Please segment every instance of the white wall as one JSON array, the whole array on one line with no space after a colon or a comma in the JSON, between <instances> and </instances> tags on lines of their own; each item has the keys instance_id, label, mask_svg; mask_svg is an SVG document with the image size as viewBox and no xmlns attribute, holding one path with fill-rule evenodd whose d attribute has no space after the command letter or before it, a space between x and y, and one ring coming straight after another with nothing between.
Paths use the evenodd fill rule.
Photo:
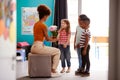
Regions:
<instances>
[{"instance_id":1,"label":"white wall","mask_svg":"<svg viewBox=\"0 0 120 80\"><path fill-rule=\"evenodd\" d=\"M82 8L81 12L82 14L86 14L90 19L91 21L90 25L90 29L92 36L108 36L109 24L109 0L82 0L82 6L81 10Z\"/></svg>"}]
</instances>

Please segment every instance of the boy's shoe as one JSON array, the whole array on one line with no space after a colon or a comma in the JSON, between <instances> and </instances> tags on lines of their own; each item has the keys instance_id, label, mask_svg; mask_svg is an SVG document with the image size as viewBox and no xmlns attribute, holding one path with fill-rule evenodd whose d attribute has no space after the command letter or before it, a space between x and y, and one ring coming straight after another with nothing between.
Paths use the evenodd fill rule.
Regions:
<instances>
[{"instance_id":1,"label":"boy's shoe","mask_svg":"<svg viewBox=\"0 0 120 80\"><path fill-rule=\"evenodd\" d=\"M83 72L81 76L83 77L90 76L90 73L86 71L84 72Z\"/></svg>"},{"instance_id":2,"label":"boy's shoe","mask_svg":"<svg viewBox=\"0 0 120 80\"><path fill-rule=\"evenodd\" d=\"M80 75L84 72L80 69L77 69L77 71L75 71L75 75Z\"/></svg>"},{"instance_id":3,"label":"boy's shoe","mask_svg":"<svg viewBox=\"0 0 120 80\"><path fill-rule=\"evenodd\" d=\"M80 71L80 69L78 69L75 71L75 75L78 75Z\"/></svg>"}]
</instances>

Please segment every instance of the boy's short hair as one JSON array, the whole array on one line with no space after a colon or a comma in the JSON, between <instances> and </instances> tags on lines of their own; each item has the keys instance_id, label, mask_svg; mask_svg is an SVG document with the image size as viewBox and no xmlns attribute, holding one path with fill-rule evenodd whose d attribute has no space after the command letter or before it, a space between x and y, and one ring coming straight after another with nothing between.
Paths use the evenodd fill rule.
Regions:
<instances>
[{"instance_id":1,"label":"boy's short hair","mask_svg":"<svg viewBox=\"0 0 120 80\"><path fill-rule=\"evenodd\" d=\"M82 15L79 15L80 20L87 22L86 21L90 23L90 19L84 14L80 14Z\"/></svg>"},{"instance_id":2,"label":"boy's short hair","mask_svg":"<svg viewBox=\"0 0 120 80\"><path fill-rule=\"evenodd\" d=\"M91 23L90 22L90 20L87 16L87 18L83 20L83 21Z\"/></svg>"},{"instance_id":3,"label":"boy's short hair","mask_svg":"<svg viewBox=\"0 0 120 80\"><path fill-rule=\"evenodd\" d=\"M80 14L82 15L79 15L80 20L84 20L88 17L84 14Z\"/></svg>"}]
</instances>

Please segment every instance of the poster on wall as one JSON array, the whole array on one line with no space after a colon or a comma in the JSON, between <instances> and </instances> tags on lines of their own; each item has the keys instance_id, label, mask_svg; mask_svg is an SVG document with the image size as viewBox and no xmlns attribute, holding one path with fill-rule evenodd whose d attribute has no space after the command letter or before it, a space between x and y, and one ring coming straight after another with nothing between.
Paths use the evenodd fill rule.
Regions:
<instances>
[{"instance_id":1,"label":"poster on wall","mask_svg":"<svg viewBox=\"0 0 120 80\"><path fill-rule=\"evenodd\" d=\"M22 35L33 35L33 29L34 23L38 21L39 19L37 11L37 8L35 7L22 7L22 12L21 10L22 14L22 28L21 32L22 30Z\"/></svg>"}]
</instances>

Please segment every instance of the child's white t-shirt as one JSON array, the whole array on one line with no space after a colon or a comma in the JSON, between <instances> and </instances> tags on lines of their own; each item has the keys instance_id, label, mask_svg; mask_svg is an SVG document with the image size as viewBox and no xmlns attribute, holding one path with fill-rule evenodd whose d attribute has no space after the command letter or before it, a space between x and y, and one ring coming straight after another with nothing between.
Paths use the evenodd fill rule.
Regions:
<instances>
[{"instance_id":1,"label":"child's white t-shirt","mask_svg":"<svg viewBox=\"0 0 120 80\"><path fill-rule=\"evenodd\" d=\"M82 33L86 30L84 29L79 26L77 26L76 31L77 32L76 35L76 41L75 45L79 44L80 42L81 37Z\"/></svg>"}]
</instances>

